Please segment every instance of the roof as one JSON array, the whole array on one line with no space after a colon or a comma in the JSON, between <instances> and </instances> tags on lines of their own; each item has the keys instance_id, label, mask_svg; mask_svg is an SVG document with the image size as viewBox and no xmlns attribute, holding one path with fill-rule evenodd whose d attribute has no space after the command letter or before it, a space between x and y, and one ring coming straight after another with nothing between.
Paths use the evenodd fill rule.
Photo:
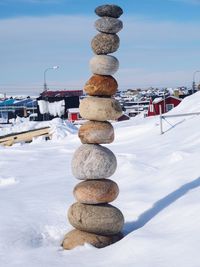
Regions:
<instances>
[{"instance_id":1,"label":"roof","mask_svg":"<svg viewBox=\"0 0 200 267\"><path fill-rule=\"evenodd\" d=\"M160 102L164 101L164 99L165 98L160 97L156 98L155 98L152 103L155 104L156 104ZM179 98L174 96L170 96L166 97L165 99L172 98L180 101L181 103L182 99Z\"/></svg>"},{"instance_id":2,"label":"roof","mask_svg":"<svg viewBox=\"0 0 200 267\"><path fill-rule=\"evenodd\" d=\"M79 96L83 95L83 90L62 90L58 91L60 90L52 91L47 90L43 92L42 91L41 96L54 97L64 97L75 96Z\"/></svg>"}]
</instances>

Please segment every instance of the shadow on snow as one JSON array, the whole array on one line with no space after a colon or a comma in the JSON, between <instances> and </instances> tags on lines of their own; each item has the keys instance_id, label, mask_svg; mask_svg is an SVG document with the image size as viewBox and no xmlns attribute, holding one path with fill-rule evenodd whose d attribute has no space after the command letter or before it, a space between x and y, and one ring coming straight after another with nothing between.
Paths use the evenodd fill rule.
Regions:
<instances>
[{"instance_id":1,"label":"shadow on snow","mask_svg":"<svg viewBox=\"0 0 200 267\"><path fill-rule=\"evenodd\" d=\"M159 213L172 204L177 200L185 195L191 190L196 188L200 186L200 177L191 182L187 183L171 193L166 196L158 201L149 209L140 215L138 219L136 221L130 222L125 223L123 232L125 236L126 235L144 226L145 225L154 217Z\"/></svg>"}]
</instances>

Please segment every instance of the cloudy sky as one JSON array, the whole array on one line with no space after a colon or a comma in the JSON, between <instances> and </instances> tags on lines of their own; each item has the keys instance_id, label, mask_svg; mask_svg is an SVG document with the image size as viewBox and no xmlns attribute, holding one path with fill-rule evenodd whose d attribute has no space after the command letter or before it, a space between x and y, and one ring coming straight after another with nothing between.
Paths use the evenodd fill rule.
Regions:
<instances>
[{"instance_id":1,"label":"cloudy sky","mask_svg":"<svg viewBox=\"0 0 200 267\"><path fill-rule=\"evenodd\" d=\"M45 69L59 64L59 69L47 71L46 75L48 87L52 89L82 89L85 83L91 75L88 62L93 55L90 45L91 40L96 33L93 24L98 17L93 13L96 6L109 3L101 0L0 0L0 93L6 92L10 93L14 92L31 94L41 92L43 88ZM113 0L110 2L121 6L125 13L120 17L124 24L124 28L119 34L121 41L120 48L114 55L120 60L120 69L115 76L118 80L120 89L128 88L157 86L162 87L172 87L184 85L191 86L193 73L200 68L200 0ZM197 83L200 78L197 74Z\"/></svg>"}]
</instances>

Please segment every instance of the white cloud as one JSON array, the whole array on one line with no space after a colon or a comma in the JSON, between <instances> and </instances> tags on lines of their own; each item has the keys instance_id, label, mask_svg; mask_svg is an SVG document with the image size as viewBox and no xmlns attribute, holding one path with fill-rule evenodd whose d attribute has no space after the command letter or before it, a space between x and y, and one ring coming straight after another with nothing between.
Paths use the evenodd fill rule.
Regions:
<instances>
[{"instance_id":1,"label":"white cloud","mask_svg":"<svg viewBox=\"0 0 200 267\"><path fill-rule=\"evenodd\" d=\"M42 89L43 79L43 72L45 68L54 65L60 65L60 70L49 72L47 77L49 85L57 85L63 88L82 88L87 79L91 74L89 68L88 62L93 53L91 52L90 43L92 38L97 33L93 26L96 16L89 17L79 16L51 16L42 18L38 17L25 17L1 20L0 27L0 34L1 38L0 47L1 60L0 61L1 76L0 93L2 88L11 88L23 86ZM128 17L124 16L124 29L119 33L121 40L120 50L114 54L120 61L120 70L116 76L119 80L120 87L137 87L181 85L186 83L190 84L191 74L194 70L199 68L200 50L199 52L200 34L199 30L200 23L159 22L151 21L144 18Z\"/></svg>"}]
</instances>

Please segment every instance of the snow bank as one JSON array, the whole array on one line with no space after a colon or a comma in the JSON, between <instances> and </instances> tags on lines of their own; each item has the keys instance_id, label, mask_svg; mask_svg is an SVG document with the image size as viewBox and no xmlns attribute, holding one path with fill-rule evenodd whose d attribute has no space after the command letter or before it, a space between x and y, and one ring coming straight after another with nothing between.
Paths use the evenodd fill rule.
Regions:
<instances>
[{"instance_id":1,"label":"snow bank","mask_svg":"<svg viewBox=\"0 0 200 267\"><path fill-rule=\"evenodd\" d=\"M171 127L164 135L160 135L159 128L159 117L144 118L136 117L128 121L115 123L115 142L107 146L117 155L118 169L111 179L115 180L118 184L120 189L119 197L112 203L123 212L125 219L125 225L123 230L125 237L119 242L111 246L99 250L87 245L75 249L71 251L63 251L60 245L64 234L72 228L66 217L67 210L74 201L72 190L79 181L73 177L70 167L72 156L76 148L80 146L80 141L76 134L70 134L60 142L47 142L26 144L22 146L0 147L0 161L1 179L14 178L18 183L11 186L0 187L0 250L1 266L6 267L28 266L33 267L47 266L52 267L76 266L91 267L95 266L100 267L108 266L123 267L137 266L142 267L167 267L171 266L200 267L199 251L200 235L199 225L200 217L200 172L199 168L200 156L200 116L186 117L183 122ZM200 101L200 94L198 93L186 99L176 108L176 112L190 112L198 109Z\"/></svg>"}]
</instances>

